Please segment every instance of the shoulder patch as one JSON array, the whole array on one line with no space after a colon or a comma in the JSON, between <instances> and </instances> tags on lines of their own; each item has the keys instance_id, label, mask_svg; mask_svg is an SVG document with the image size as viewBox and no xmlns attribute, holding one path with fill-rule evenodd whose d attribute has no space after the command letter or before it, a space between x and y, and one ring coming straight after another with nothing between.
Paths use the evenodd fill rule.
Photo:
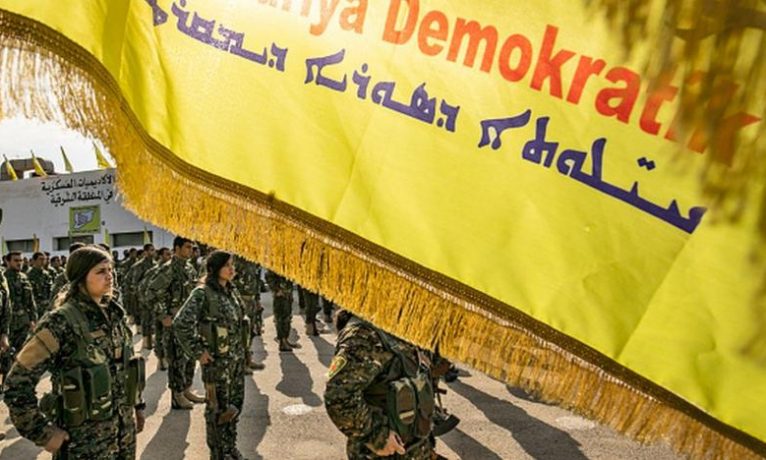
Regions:
<instances>
[{"instance_id":1,"label":"shoulder patch","mask_svg":"<svg viewBox=\"0 0 766 460\"><path fill-rule=\"evenodd\" d=\"M29 340L28 340L19 353L16 358L17 362L26 369L30 370L48 358L59 350L59 344L49 329L43 329L38 332Z\"/></svg>"},{"instance_id":2,"label":"shoulder patch","mask_svg":"<svg viewBox=\"0 0 766 460\"><path fill-rule=\"evenodd\" d=\"M344 368L347 363L347 359L342 355L334 356L330 364L327 374L327 379L330 380L336 375Z\"/></svg>"}]
</instances>

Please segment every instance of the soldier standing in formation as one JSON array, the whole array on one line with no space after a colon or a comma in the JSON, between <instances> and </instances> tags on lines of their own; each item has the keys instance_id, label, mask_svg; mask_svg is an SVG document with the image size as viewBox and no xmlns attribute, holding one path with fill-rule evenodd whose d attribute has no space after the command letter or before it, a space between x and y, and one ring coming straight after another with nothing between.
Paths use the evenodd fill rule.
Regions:
<instances>
[{"instance_id":1,"label":"soldier standing in formation","mask_svg":"<svg viewBox=\"0 0 766 460\"><path fill-rule=\"evenodd\" d=\"M44 317L30 339L24 344L8 377L5 401L9 408L11 419L20 434L52 453L56 459L135 459L136 433L144 428L142 393L143 358L133 355L132 334L126 322L124 310L110 298L113 280L111 255L100 248L89 246L72 252L66 271L70 283L51 312ZM34 389L46 371L52 372L53 390L38 402Z\"/></svg>"},{"instance_id":2,"label":"soldier standing in formation","mask_svg":"<svg viewBox=\"0 0 766 460\"><path fill-rule=\"evenodd\" d=\"M8 266L5 275L9 288L11 312L9 328L9 336L12 355L20 349L27 337L34 329L38 318L36 305L34 299L32 286L29 281L26 274L21 273L22 257L20 252L13 251L8 254L7 260Z\"/></svg>"},{"instance_id":3,"label":"soldier standing in formation","mask_svg":"<svg viewBox=\"0 0 766 460\"><path fill-rule=\"evenodd\" d=\"M251 336L251 326L243 305L232 282L236 274L233 255L223 251L215 251L208 256L206 263L206 276L202 284L193 291L173 321L173 328L179 343L185 352L199 361L202 368L202 378L205 385L207 400L205 413L207 440L211 460L238 459L243 458L236 446L238 417L242 410L244 399L244 374L246 363L246 352Z\"/></svg>"},{"instance_id":4,"label":"soldier standing in formation","mask_svg":"<svg viewBox=\"0 0 766 460\"><path fill-rule=\"evenodd\" d=\"M327 412L334 424L347 438L347 453L349 459L370 458L383 458L417 460L430 460L436 456L432 440L432 418L435 404L428 357L416 347L390 335L341 309L336 315L336 326L339 332L335 355L330 365L324 398Z\"/></svg>"},{"instance_id":5,"label":"soldier standing in formation","mask_svg":"<svg viewBox=\"0 0 766 460\"><path fill-rule=\"evenodd\" d=\"M192 409L194 403L202 403L206 400L191 390L195 366L195 361L186 356L178 346L172 328L172 319L189 296L196 283L197 275L193 267L188 260L192 253L192 241L183 237L177 236L173 243L173 257L171 261L162 266L149 284L147 291L147 300L162 323L167 348L165 350L168 363L168 384L171 391L171 405L173 409Z\"/></svg>"},{"instance_id":6,"label":"soldier standing in formation","mask_svg":"<svg viewBox=\"0 0 766 460\"><path fill-rule=\"evenodd\" d=\"M45 254L41 252L35 252L32 258L32 267L27 274L27 276L33 288L33 292L37 309L37 315L39 319L49 310L50 304L51 289L53 284L53 278L51 278L51 272L45 268L47 258Z\"/></svg>"},{"instance_id":7,"label":"soldier standing in formation","mask_svg":"<svg viewBox=\"0 0 766 460\"><path fill-rule=\"evenodd\" d=\"M51 296L49 300L49 311L54 303L54 302L59 293L68 283L66 272L67 271L63 271L54 278L53 284L51 288ZM76 250L85 246L82 242L74 242L69 247L69 252L70 256Z\"/></svg>"},{"instance_id":8,"label":"soldier standing in formation","mask_svg":"<svg viewBox=\"0 0 766 460\"><path fill-rule=\"evenodd\" d=\"M266 281L273 296L273 312L280 352L292 352L294 348L300 348L299 344L290 342L289 338L291 327L293 296L293 283L287 279L271 271L266 272Z\"/></svg>"},{"instance_id":9,"label":"soldier standing in formation","mask_svg":"<svg viewBox=\"0 0 766 460\"><path fill-rule=\"evenodd\" d=\"M252 327L246 348L246 357L245 372L251 375L253 370L261 370L265 368L264 364L254 362L251 346L253 335L261 335L262 331L262 315L263 309L260 299L260 287L258 281L260 277L260 266L241 257L235 257L235 263L236 275L233 282L244 304L245 314L251 319Z\"/></svg>"},{"instance_id":10,"label":"soldier standing in formation","mask_svg":"<svg viewBox=\"0 0 766 460\"><path fill-rule=\"evenodd\" d=\"M11 314L9 286L4 275L4 270L0 269L0 363L10 363L10 357L5 355L9 352L10 345L9 340L9 326ZM3 375L3 380L7 372L10 368L10 364L0 365L0 371ZM0 393L2 393L2 387L0 387Z\"/></svg>"},{"instance_id":11,"label":"soldier standing in formation","mask_svg":"<svg viewBox=\"0 0 766 460\"><path fill-rule=\"evenodd\" d=\"M143 316L142 323L142 332L145 338L149 336L149 344L153 346L155 354L159 362L159 366L160 370L166 370L168 366L166 355L167 341L164 332L164 328L153 309L153 307L148 300L149 290L149 286L161 267L169 262L172 258L172 253L168 248L164 247L158 251L158 260L156 264L146 272L136 289L139 305L142 311Z\"/></svg>"},{"instance_id":12,"label":"soldier standing in formation","mask_svg":"<svg viewBox=\"0 0 766 460\"><path fill-rule=\"evenodd\" d=\"M317 336L328 331L317 324L316 317L320 310L319 302L320 298L318 294L311 291L301 286L298 286L299 297L303 299L306 329L305 330L307 336Z\"/></svg>"},{"instance_id":13,"label":"soldier standing in formation","mask_svg":"<svg viewBox=\"0 0 766 460\"><path fill-rule=\"evenodd\" d=\"M139 300L138 286L148 270L152 268L155 264L154 258L155 254L155 247L150 243L143 245L142 257L129 268L125 276L125 284L123 287L126 293L126 301L129 297L133 303L135 319L139 332L143 335L143 347L149 349L153 347L152 341L153 317L151 320L152 325L145 324L145 318L143 306Z\"/></svg>"}]
</instances>

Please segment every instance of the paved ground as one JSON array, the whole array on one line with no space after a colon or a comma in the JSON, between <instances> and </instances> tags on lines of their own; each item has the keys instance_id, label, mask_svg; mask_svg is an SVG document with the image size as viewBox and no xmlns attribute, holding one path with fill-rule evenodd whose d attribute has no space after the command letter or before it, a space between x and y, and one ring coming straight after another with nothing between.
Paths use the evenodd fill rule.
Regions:
<instances>
[{"instance_id":1,"label":"paved ground","mask_svg":"<svg viewBox=\"0 0 766 460\"><path fill-rule=\"evenodd\" d=\"M529 400L524 393L470 370L455 383L449 385L449 391L443 400L448 409L462 419L458 428L440 439L437 451L451 459L547 459L551 460L620 459L670 460L678 458L665 446L642 446L609 429L590 422L561 409ZM245 406L239 425L239 448L249 459L345 459L345 439L332 425L324 410L322 400L326 369L333 356L334 334L308 338L303 335L304 320L296 313L293 319L293 328L300 332L298 340L303 347L292 354L278 353L271 313L271 296L265 293L264 301L267 319L265 336L254 344L258 359L266 364L267 369L247 378ZM159 371L153 355L147 355L147 388L145 392L147 421L145 431L139 435L138 458L147 460L208 459L204 429L203 406L198 404L193 411L171 411L165 372ZM8 438L0 443L0 460L44 458L50 457L20 435L11 427L6 406L0 405L0 431L7 432ZM202 388L198 373L194 384L199 392ZM39 390L49 385L44 381Z\"/></svg>"}]
</instances>

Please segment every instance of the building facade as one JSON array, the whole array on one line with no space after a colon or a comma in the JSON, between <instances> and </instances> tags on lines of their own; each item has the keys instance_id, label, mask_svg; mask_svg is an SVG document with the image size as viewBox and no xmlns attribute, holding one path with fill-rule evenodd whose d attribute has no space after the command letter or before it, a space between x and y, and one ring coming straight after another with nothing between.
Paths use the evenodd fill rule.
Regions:
<instances>
[{"instance_id":1,"label":"building facade","mask_svg":"<svg viewBox=\"0 0 766 460\"><path fill-rule=\"evenodd\" d=\"M115 169L100 170L22 179L0 181L0 236L2 240L1 252L17 250L28 256L35 251L47 251L54 255L66 254L71 242L100 243L105 242L121 254L124 249L142 247L145 242L151 242L157 247L172 246L173 235L147 222L143 221L122 206L115 185Z\"/></svg>"}]
</instances>

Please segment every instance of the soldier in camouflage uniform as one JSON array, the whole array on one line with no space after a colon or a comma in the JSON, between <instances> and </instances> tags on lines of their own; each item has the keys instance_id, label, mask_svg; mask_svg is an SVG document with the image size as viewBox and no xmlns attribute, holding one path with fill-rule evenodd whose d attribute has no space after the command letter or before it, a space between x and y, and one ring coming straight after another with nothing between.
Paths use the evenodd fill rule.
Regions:
<instances>
[{"instance_id":1,"label":"soldier in camouflage uniform","mask_svg":"<svg viewBox=\"0 0 766 460\"><path fill-rule=\"evenodd\" d=\"M0 371L5 379L6 371L10 369L10 357L8 354L10 347L9 339L10 305L10 295L8 285L4 275L4 270L0 269Z\"/></svg>"},{"instance_id":2,"label":"soldier in camouflage uniform","mask_svg":"<svg viewBox=\"0 0 766 460\"><path fill-rule=\"evenodd\" d=\"M260 289L258 281L260 267L256 264L238 256L235 259L236 276L233 281L235 287L244 303L245 313L251 320L253 324L252 330L246 348L246 373L251 374L253 370L262 370L265 366L254 361L252 357L252 339L253 335L261 335L262 331L262 316L263 308L260 301Z\"/></svg>"},{"instance_id":3,"label":"soldier in camouflage uniform","mask_svg":"<svg viewBox=\"0 0 766 460\"><path fill-rule=\"evenodd\" d=\"M50 305L49 301L51 294L53 279L49 270L45 269L45 262L47 259L44 253L40 252L33 253L32 263L32 267L27 274L27 276L33 288L33 292L37 309L37 316L42 317L44 313L48 311Z\"/></svg>"},{"instance_id":4,"label":"soldier in camouflage uniform","mask_svg":"<svg viewBox=\"0 0 766 460\"><path fill-rule=\"evenodd\" d=\"M49 301L49 308L50 310L55 302L56 298L61 291L68 283L67 277L65 271L64 271L55 277L51 289L51 295ZM75 250L85 246L82 242L74 242L69 247L69 252L70 256Z\"/></svg>"},{"instance_id":5,"label":"soldier in camouflage uniform","mask_svg":"<svg viewBox=\"0 0 766 460\"><path fill-rule=\"evenodd\" d=\"M53 275L52 280L59 274L64 272L60 256L52 256L50 259L50 269Z\"/></svg>"},{"instance_id":6,"label":"soldier in camouflage uniform","mask_svg":"<svg viewBox=\"0 0 766 460\"><path fill-rule=\"evenodd\" d=\"M191 409L194 403L201 403L205 401L203 397L195 394L191 390L195 366L195 361L184 354L176 342L172 325L172 319L189 296L196 283L197 275L193 267L188 260L192 252L192 242L188 239L181 237L176 237L173 244L174 254L171 261L162 266L151 281L147 290L147 300L162 323L166 337L168 368L168 384L172 394L172 409Z\"/></svg>"},{"instance_id":7,"label":"soldier in camouflage uniform","mask_svg":"<svg viewBox=\"0 0 766 460\"><path fill-rule=\"evenodd\" d=\"M33 331L38 318L36 305L34 300L33 289L27 277L27 275L21 272L21 268L22 260L21 253L13 251L9 253L7 260L9 265L5 273L5 277L7 281L10 295L11 317L9 327L9 332L10 344L13 352L17 352L21 347L26 339L28 334Z\"/></svg>"},{"instance_id":8,"label":"soldier in camouflage uniform","mask_svg":"<svg viewBox=\"0 0 766 460\"><path fill-rule=\"evenodd\" d=\"M434 452L431 433L434 401L428 357L414 346L396 338L355 317L344 310L337 313L337 328L339 332L335 355L330 365L324 398L327 413L337 428L347 436L347 453L349 459L376 458L423 460L438 458Z\"/></svg>"},{"instance_id":9,"label":"soldier in camouflage uniform","mask_svg":"<svg viewBox=\"0 0 766 460\"><path fill-rule=\"evenodd\" d=\"M129 316L130 323L137 323L139 316L137 313L137 308L135 294L129 283L128 274L132 267L140 261L143 251L131 248L128 256L122 263L115 267L117 284L120 288L121 300L125 310Z\"/></svg>"},{"instance_id":10,"label":"soldier in camouflage uniform","mask_svg":"<svg viewBox=\"0 0 766 460\"><path fill-rule=\"evenodd\" d=\"M144 348L150 349L153 347L152 340L152 334L154 318L150 318L150 324L144 324L146 319L144 313L145 307L139 300L139 295L138 286L148 270L155 265L154 257L155 253L155 247L151 244L145 244L143 250L141 259L135 263L128 271L125 276L126 283L124 287L126 294L126 300L130 295L135 307L134 313L136 322L140 331L143 336Z\"/></svg>"},{"instance_id":11,"label":"soldier in camouflage uniform","mask_svg":"<svg viewBox=\"0 0 766 460\"><path fill-rule=\"evenodd\" d=\"M273 312L280 352L292 352L292 348L300 348L300 345L292 343L288 340L290 335L291 327L293 295L293 283L287 279L277 274L272 271L268 271L265 276L270 290L273 295Z\"/></svg>"},{"instance_id":12,"label":"soldier in camouflage uniform","mask_svg":"<svg viewBox=\"0 0 766 460\"><path fill-rule=\"evenodd\" d=\"M316 316L320 310L319 299L319 295L301 286L298 286L299 296L303 298L304 302L306 330L306 335L311 336L317 336L327 331L316 323Z\"/></svg>"},{"instance_id":13,"label":"soldier in camouflage uniform","mask_svg":"<svg viewBox=\"0 0 766 460\"><path fill-rule=\"evenodd\" d=\"M72 280L61 303L43 318L30 339L24 344L8 377L5 400L13 423L21 435L50 452L58 459L135 459L136 432L143 429L143 405L141 397L143 363L141 356L134 356L130 331L125 321L125 312L109 296L112 284L111 256L100 248L89 246L72 253L67 268L68 279ZM34 389L46 371L52 374L53 390L38 402Z\"/></svg>"},{"instance_id":14,"label":"soldier in camouflage uniform","mask_svg":"<svg viewBox=\"0 0 766 460\"><path fill-rule=\"evenodd\" d=\"M207 441L211 460L243 459L236 446L238 416L242 410L244 399L244 373L247 343L249 343L251 327L236 289L231 282L235 275L234 257L229 253L222 251L215 251L206 259L207 275L203 284L193 290L190 296L173 320L173 329L179 343L187 354L194 357L200 362L207 395L207 401L205 413Z\"/></svg>"},{"instance_id":15,"label":"soldier in camouflage uniform","mask_svg":"<svg viewBox=\"0 0 766 460\"><path fill-rule=\"evenodd\" d=\"M137 296L139 303L143 309L143 332L144 336L154 337L153 344L155 354L160 364L159 365L160 370L166 370L168 365L166 357L167 341L162 324L155 313L151 304L148 300L148 290L152 280L162 266L167 263L172 259L172 253L168 248L164 247L157 252L159 256L156 264L145 273L137 288Z\"/></svg>"}]
</instances>

